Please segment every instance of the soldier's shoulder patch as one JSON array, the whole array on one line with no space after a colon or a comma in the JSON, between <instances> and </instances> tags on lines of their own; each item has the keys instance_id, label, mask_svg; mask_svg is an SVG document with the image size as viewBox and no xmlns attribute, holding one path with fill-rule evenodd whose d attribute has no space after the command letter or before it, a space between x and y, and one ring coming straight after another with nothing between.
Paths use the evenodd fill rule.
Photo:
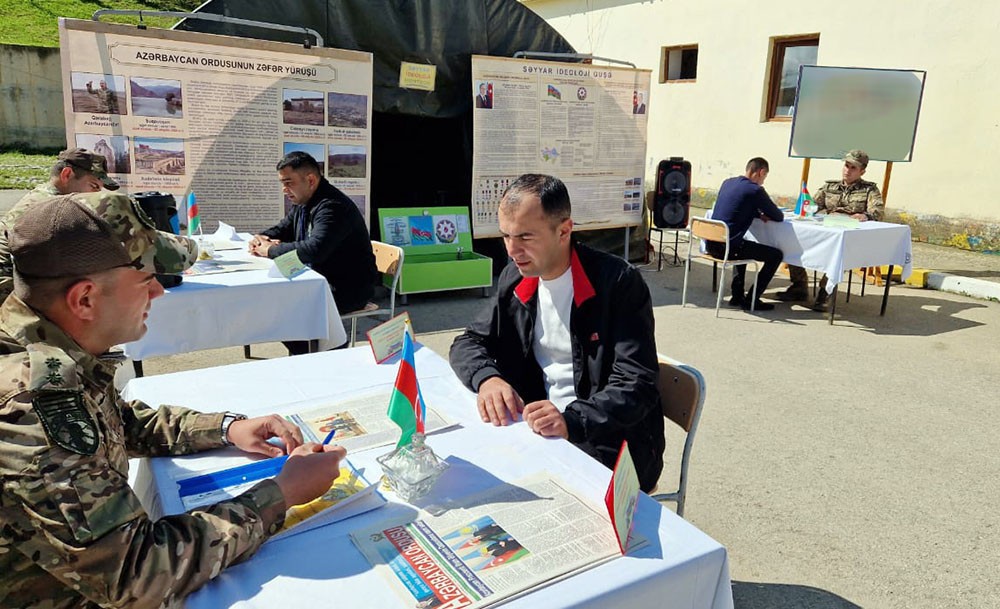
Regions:
<instances>
[{"instance_id":1,"label":"soldier's shoulder patch","mask_svg":"<svg viewBox=\"0 0 1000 609\"><path fill-rule=\"evenodd\" d=\"M80 382L77 370L77 363L64 351L56 347L42 343L33 343L26 346L29 356L29 390L33 391L46 390L75 390L80 388Z\"/></svg>"},{"instance_id":2,"label":"soldier's shoulder patch","mask_svg":"<svg viewBox=\"0 0 1000 609\"><path fill-rule=\"evenodd\" d=\"M32 401L33 409L40 420L48 438L57 445L67 450L78 454L87 455L95 454L99 444L98 430L93 418L88 411L84 403L82 391L47 391L38 391Z\"/></svg>"}]
</instances>

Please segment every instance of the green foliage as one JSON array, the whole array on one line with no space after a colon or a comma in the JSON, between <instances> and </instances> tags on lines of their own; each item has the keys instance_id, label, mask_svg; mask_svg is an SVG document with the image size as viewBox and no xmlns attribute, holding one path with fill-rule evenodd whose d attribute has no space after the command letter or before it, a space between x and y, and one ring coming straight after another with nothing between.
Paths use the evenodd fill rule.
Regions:
<instances>
[{"instance_id":1,"label":"green foliage","mask_svg":"<svg viewBox=\"0 0 1000 609\"><path fill-rule=\"evenodd\" d=\"M202 4L200 0L0 0L0 15L4 15L0 23L0 43L49 47L58 47L58 17L83 19L90 19L94 12L101 9L184 11L190 12ZM178 20L161 18L143 18L152 27L170 27ZM104 17L101 21L136 24L139 17L123 16L119 17Z\"/></svg>"},{"instance_id":2,"label":"green foliage","mask_svg":"<svg viewBox=\"0 0 1000 609\"><path fill-rule=\"evenodd\" d=\"M26 190L32 188L37 184L48 179L50 170L57 160L56 154L29 154L13 151L0 151L0 190L15 189Z\"/></svg>"}]
</instances>

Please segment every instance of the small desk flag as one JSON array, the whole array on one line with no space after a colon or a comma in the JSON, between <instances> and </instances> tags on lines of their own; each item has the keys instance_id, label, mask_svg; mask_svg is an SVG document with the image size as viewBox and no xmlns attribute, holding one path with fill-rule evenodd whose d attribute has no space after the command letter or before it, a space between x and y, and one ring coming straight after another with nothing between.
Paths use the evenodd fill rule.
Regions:
<instances>
[{"instance_id":1,"label":"small desk flag","mask_svg":"<svg viewBox=\"0 0 1000 609\"><path fill-rule=\"evenodd\" d=\"M200 218L199 211L195 195L193 192L189 192L187 199L188 231L188 235L191 236L199 232L200 232Z\"/></svg>"},{"instance_id":2,"label":"small desk flag","mask_svg":"<svg viewBox=\"0 0 1000 609\"><path fill-rule=\"evenodd\" d=\"M796 215L804 217L808 214L808 206L815 204L806 186L806 182L803 181L799 197L796 204L795 211Z\"/></svg>"},{"instance_id":3,"label":"small desk flag","mask_svg":"<svg viewBox=\"0 0 1000 609\"><path fill-rule=\"evenodd\" d=\"M402 352L394 388L388 408L388 417L401 428L402 432L397 448L407 445L415 432L424 433L424 425L426 417L426 407L420 391L415 370L414 346L408 322L407 329L404 333Z\"/></svg>"}]
</instances>

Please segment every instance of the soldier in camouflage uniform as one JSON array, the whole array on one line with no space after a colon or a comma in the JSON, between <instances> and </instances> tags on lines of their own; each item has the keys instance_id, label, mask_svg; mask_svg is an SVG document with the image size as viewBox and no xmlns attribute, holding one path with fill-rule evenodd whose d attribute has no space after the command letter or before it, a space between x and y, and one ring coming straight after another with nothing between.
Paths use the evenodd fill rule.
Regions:
<instances>
[{"instance_id":1,"label":"soldier in camouflage uniform","mask_svg":"<svg viewBox=\"0 0 1000 609\"><path fill-rule=\"evenodd\" d=\"M152 221L127 196L103 192L52 197L36 203L19 218L9 233L15 271L15 289L0 310L0 607L166 607L182 605L182 599L228 566L252 555L266 538L282 526L287 506L308 502L327 490L339 471L343 448L303 443L299 430L278 416L248 418L230 413L202 414L176 406L153 409L140 401L124 402L113 386L113 367L97 356L113 345L142 337L150 301L163 293L153 273L180 273L193 263L198 251L192 240L155 230ZM265 440L279 436L291 454L277 478L261 482L237 498L152 522L127 483L129 457L185 454L229 445L274 457L286 451Z\"/></svg>"},{"instance_id":2,"label":"soldier in camouflage uniform","mask_svg":"<svg viewBox=\"0 0 1000 609\"><path fill-rule=\"evenodd\" d=\"M88 93L97 97L99 101L105 109L104 111L110 114L120 114L119 110L118 101L114 90L109 89L105 80L101 80L98 89L94 89L91 82L86 82L86 89Z\"/></svg>"},{"instance_id":3,"label":"soldier in camouflage uniform","mask_svg":"<svg viewBox=\"0 0 1000 609\"><path fill-rule=\"evenodd\" d=\"M119 184L108 176L104 157L81 148L76 148L63 151L58 155L58 160L51 170L49 182L37 185L35 189L26 194L0 221L0 304L13 291L13 269L8 245L7 232L16 220L33 202L49 198L53 195L99 191L103 188L114 191L119 188Z\"/></svg>"},{"instance_id":4,"label":"soldier in camouflage uniform","mask_svg":"<svg viewBox=\"0 0 1000 609\"><path fill-rule=\"evenodd\" d=\"M884 204L880 191L875 183L863 180L861 176L865 173L869 158L864 151L855 149L845 154L841 180L826 181L813 197L819 212L848 215L860 221L880 221L884 214ZM791 285L788 289L775 295L778 300L787 301L799 301L808 299L808 275L803 267L789 265ZM811 306L812 310L825 311L828 295L826 291L827 277L823 275L815 302Z\"/></svg>"}]
</instances>

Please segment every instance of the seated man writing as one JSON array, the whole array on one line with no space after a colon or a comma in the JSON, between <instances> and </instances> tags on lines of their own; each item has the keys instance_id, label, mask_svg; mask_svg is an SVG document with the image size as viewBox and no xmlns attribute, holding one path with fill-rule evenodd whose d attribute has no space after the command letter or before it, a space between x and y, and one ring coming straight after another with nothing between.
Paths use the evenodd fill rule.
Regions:
<instances>
[{"instance_id":1,"label":"seated man writing","mask_svg":"<svg viewBox=\"0 0 1000 609\"><path fill-rule=\"evenodd\" d=\"M522 418L540 436L565 438L609 467L613 467L623 440L628 440L643 491L652 491L661 472L664 443L663 417L656 383L658 371L650 293L640 274L623 259L576 244L572 237L571 202L565 186L558 178L528 173L517 179L504 193L499 210L499 224L511 262L502 272L493 301L452 344L450 359L453 370L466 386L478 393L478 409L483 421L503 426Z\"/></svg>"},{"instance_id":2,"label":"seated man writing","mask_svg":"<svg viewBox=\"0 0 1000 609\"><path fill-rule=\"evenodd\" d=\"M865 174L869 158L864 151L856 149L848 152L844 157L841 180L829 180L814 194L813 199L819 209L817 213L844 214L863 222L869 220L881 221L884 214L884 203L879 189L875 183L864 180L860 178ZM808 299L808 275L803 267L789 265L791 287L777 294L776 298L783 301L804 301ZM825 311L828 294L826 290L827 278L824 274L816 298L810 308L820 312Z\"/></svg>"},{"instance_id":3,"label":"seated man writing","mask_svg":"<svg viewBox=\"0 0 1000 609\"><path fill-rule=\"evenodd\" d=\"M299 429L277 416L251 418L230 413L202 414L184 408L165 406L155 410L140 401L124 402L113 385L114 365L101 357L111 346L139 339L145 332L151 301L164 293L153 273L181 273L192 265L198 251L193 240L157 231L152 222L128 196L103 192L58 196L34 203L15 223L8 236L14 263L14 292L0 307L0 558L0 607L154 607L182 605L182 599L231 565L245 560L283 526L286 508L312 500L330 488L345 452L339 447L304 444ZM128 484L129 458L187 454L225 446L271 457L291 453L278 477L260 482L237 498L152 521ZM284 449L266 441L276 437L284 441Z\"/></svg>"},{"instance_id":4,"label":"seated man writing","mask_svg":"<svg viewBox=\"0 0 1000 609\"><path fill-rule=\"evenodd\" d=\"M343 314L364 308L374 292L374 285L377 272L369 234L364 218L353 201L324 178L315 159L305 152L293 151L286 155L277 165L278 176L285 194L293 203L292 209L278 224L253 237L249 245L249 252L257 256L274 258L294 250L301 261L326 278L330 284L338 310ZM284 343L291 355L307 353L309 341L292 341Z\"/></svg>"},{"instance_id":5,"label":"seated man writing","mask_svg":"<svg viewBox=\"0 0 1000 609\"><path fill-rule=\"evenodd\" d=\"M754 218L783 222L783 215L763 188L763 184L769 172L769 163L761 157L756 157L747 162L745 175L726 179L721 186L712 213L712 219L725 222L729 229L729 259L750 258L764 263L756 279L756 292L747 292L744 296L746 265L734 266L729 305L747 310L752 309L762 311L775 309L773 304L761 302L760 298L782 261L783 255L779 249L743 239ZM719 259L725 256L726 243L709 241L705 244L708 252Z\"/></svg>"}]
</instances>

